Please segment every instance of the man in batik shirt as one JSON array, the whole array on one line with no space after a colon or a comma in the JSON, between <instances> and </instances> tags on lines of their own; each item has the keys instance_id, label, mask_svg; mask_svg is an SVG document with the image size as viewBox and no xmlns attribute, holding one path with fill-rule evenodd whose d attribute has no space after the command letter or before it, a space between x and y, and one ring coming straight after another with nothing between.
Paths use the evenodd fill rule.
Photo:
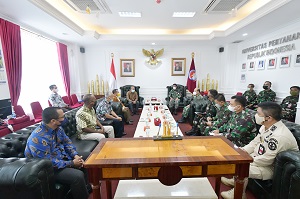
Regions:
<instances>
[{"instance_id":1,"label":"man in batik shirt","mask_svg":"<svg viewBox=\"0 0 300 199\"><path fill-rule=\"evenodd\" d=\"M56 85L50 85L49 88L51 91L52 92L48 100L49 100L49 101L51 105L51 106L55 107L59 107L65 112L66 112L72 109L69 105L64 102L62 98L58 93L58 89Z\"/></svg>"}]
</instances>

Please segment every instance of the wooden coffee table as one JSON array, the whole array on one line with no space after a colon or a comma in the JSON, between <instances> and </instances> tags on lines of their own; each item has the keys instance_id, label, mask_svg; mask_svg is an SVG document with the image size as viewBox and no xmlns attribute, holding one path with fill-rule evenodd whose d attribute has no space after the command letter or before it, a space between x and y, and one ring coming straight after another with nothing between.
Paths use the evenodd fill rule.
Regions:
<instances>
[{"instance_id":1,"label":"wooden coffee table","mask_svg":"<svg viewBox=\"0 0 300 199\"><path fill-rule=\"evenodd\" d=\"M242 198L244 179L249 176L249 166L253 159L244 151L236 147L228 140L224 137L220 136L212 137L186 137L182 140L152 141L152 138L142 138L102 139L98 145L93 151L83 166L88 169L90 182L93 184L93 199L101 199L100 192L99 180L104 180L106 184L106 188L107 198L112 198L111 184L111 180L134 179L138 180L147 179L158 179L162 184L171 186L177 184L182 178L201 177L213 176L217 177L215 191L219 196L220 182L220 177L226 175L233 175L237 177L235 184L235 198Z\"/></svg>"}]
</instances>

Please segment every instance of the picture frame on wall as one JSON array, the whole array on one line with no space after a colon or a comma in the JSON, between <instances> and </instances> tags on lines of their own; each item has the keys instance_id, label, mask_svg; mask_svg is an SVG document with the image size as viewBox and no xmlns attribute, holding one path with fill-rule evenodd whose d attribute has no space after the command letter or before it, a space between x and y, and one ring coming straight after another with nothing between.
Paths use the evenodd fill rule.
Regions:
<instances>
[{"instance_id":1,"label":"picture frame on wall","mask_svg":"<svg viewBox=\"0 0 300 199\"><path fill-rule=\"evenodd\" d=\"M249 61L249 65L248 70L251 71L255 70L255 61L251 61L250 63Z\"/></svg>"},{"instance_id":2,"label":"picture frame on wall","mask_svg":"<svg viewBox=\"0 0 300 199\"><path fill-rule=\"evenodd\" d=\"M290 55L283 55L285 56L281 56L280 59L280 63L279 67L281 68L285 68L290 67Z\"/></svg>"},{"instance_id":3,"label":"picture frame on wall","mask_svg":"<svg viewBox=\"0 0 300 199\"><path fill-rule=\"evenodd\" d=\"M171 75L174 76L185 76L186 66L186 58L172 58L171 65Z\"/></svg>"},{"instance_id":4,"label":"picture frame on wall","mask_svg":"<svg viewBox=\"0 0 300 199\"><path fill-rule=\"evenodd\" d=\"M257 70L264 70L265 68L265 66L266 60L260 60L258 61Z\"/></svg>"},{"instance_id":5,"label":"picture frame on wall","mask_svg":"<svg viewBox=\"0 0 300 199\"><path fill-rule=\"evenodd\" d=\"M247 66L246 63L243 63L241 69L241 71L246 71L247 70Z\"/></svg>"},{"instance_id":6,"label":"picture frame on wall","mask_svg":"<svg viewBox=\"0 0 300 199\"><path fill-rule=\"evenodd\" d=\"M300 66L300 53L297 53L296 55L295 53L294 66Z\"/></svg>"},{"instance_id":7,"label":"picture frame on wall","mask_svg":"<svg viewBox=\"0 0 300 199\"><path fill-rule=\"evenodd\" d=\"M240 82L242 83L246 82L246 74L244 73L242 73L240 77Z\"/></svg>"},{"instance_id":8,"label":"picture frame on wall","mask_svg":"<svg viewBox=\"0 0 300 199\"><path fill-rule=\"evenodd\" d=\"M135 59L120 59L120 76L123 77L134 77L135 75Z\"/></svg>"},{"instance_id":9,"label":"picture frame on wall","mask_svg":"<svg viewBox=\"0 0 300 199\"><path fill-rule=\"evenodd\" d=\"M269 57L267 64L268 64L267 67L269 69L275 69L276 67L277 59L274 57L270 58Z\"/></svg>"}]
</instances>

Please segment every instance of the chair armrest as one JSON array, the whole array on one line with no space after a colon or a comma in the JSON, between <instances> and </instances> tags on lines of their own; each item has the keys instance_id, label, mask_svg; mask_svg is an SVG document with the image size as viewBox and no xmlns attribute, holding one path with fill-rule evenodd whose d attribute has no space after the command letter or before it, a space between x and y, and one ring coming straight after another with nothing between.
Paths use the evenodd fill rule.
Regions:
<instances>
[{"instance_id":1,"label":"chair armrest","mask_svg":"<svg viewBox=\"0 0 300 199\"><path fill-rule=\"evenodd\" d=\"M299 189L300 185L300 152L298 151L285 151L280 153L276 156L273 178L272 195L275 198L300 198L300 193Z\"/></svg>"},{"instance_id":2,"label":"chair armrest","mask_svg":"<svg viewBox=\"0 0 300 199\"><path fill-rule=\"evenodd\" d=\"M20 192L25 191L27 192L31 190L36 192L37 189L41 189L38 191L41 195L46 196L43 198L50 198L51 193L50 192L54 190L54 174L53 167L51 161L46 159L30 158L4 158L0 160L0 188L1 196L3 192L10 195L16 192Z\"/></svg>"},{"instance_id":3,"label":"chair armrest","mask_svg":"<svg viewBox=\"0 0 300 199\"><path fill-rule=\"evenodd\" d=\"M128 101L126 97L121 97L119 98L121 102L125 105L126 104L128 104Z\"/></svg>"}]
</instances>

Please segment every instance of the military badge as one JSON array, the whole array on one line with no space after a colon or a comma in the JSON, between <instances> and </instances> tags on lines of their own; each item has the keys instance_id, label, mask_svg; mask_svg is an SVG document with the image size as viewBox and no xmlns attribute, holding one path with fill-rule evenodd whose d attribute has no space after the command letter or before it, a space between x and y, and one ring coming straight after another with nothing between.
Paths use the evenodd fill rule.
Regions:
<instances>
[{"instance_id":1,"label":"military badge","mask_svg":"<svg viewBox=\"0 0 300 199\"><path fill-rule=\"evenodd\" d=\"M269 149L273 151L277 149L277 147L278 141L276 139L272 138L271 138L268 143L268 145Z\"/></svg>"},{"instance_id":2,"label":"military badge","mask_svg":"<svg viewBox=\"0 0 300 199\"><path fill-rule=\"evenodd\" d=\"M271 131L275 131L277 128L277 127L273 125L270 129Z\"/></svg>"},{"instance_id":3,"label":"military badge","mask_svg":"<svg viewBox=\"0 0 300 199\"><path fill-rule=\"evenodd\" d=\"M261 144L259 145L258 154L261 155L265 153L265 147Z\"/></svg>"}]
</instances>

